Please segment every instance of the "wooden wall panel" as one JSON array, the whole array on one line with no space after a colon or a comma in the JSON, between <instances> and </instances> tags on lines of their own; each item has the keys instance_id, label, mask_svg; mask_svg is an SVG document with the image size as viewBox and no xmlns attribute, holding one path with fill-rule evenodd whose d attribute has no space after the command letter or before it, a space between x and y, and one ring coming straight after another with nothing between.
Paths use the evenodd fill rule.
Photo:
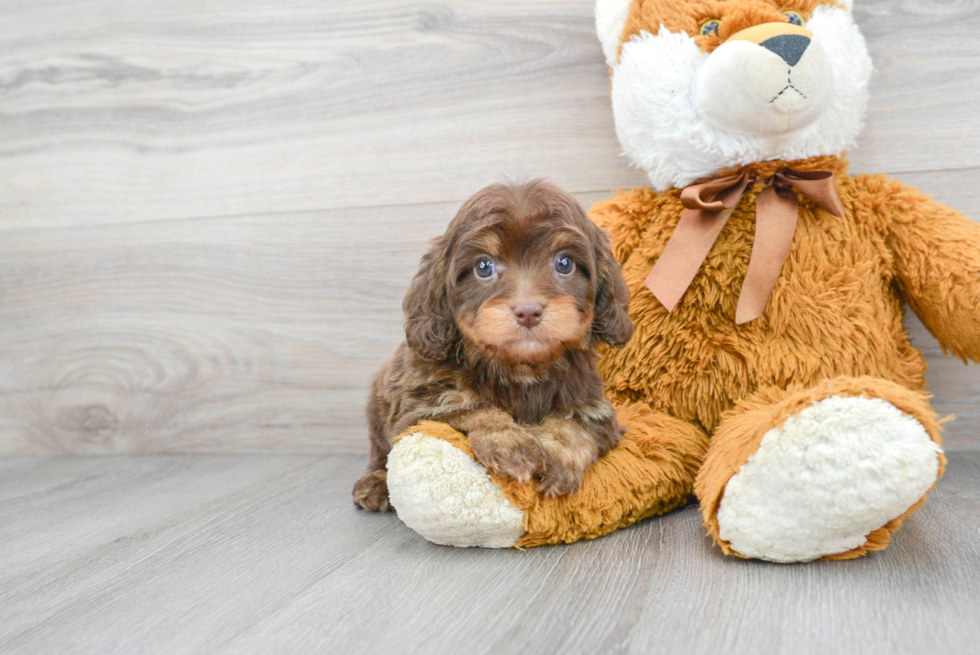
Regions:
<instances>
[{"instance_id":1,"label":"wooden wall panel","mask_svg":"<svg viewBox=\"0 0 980 655\"><path fill-rule=\"evenodd\" d=\"M463 197L501 176L548 176L590 203L643 179L619 154L608 101L608 77L593 31L590 0L551 2L334 2L241 0L203 3L106 1L7 3L0 21L0 452L146 452L280 449L309 451L366 450L361 408L370 376L400 339L400 299L428 238L440 233ZM854 170L891 172L980 220L976 134L980 134L980 46L970 26L980 10L978 0L943 5L917 0L874 0L855 9L878 66L866 131L851 159ZM909 330L928 353L937 409L961 416L948 432L950 448L980 448L980 372L939 354L934 342L913 319Z\"/></svg>"}]
</instances>

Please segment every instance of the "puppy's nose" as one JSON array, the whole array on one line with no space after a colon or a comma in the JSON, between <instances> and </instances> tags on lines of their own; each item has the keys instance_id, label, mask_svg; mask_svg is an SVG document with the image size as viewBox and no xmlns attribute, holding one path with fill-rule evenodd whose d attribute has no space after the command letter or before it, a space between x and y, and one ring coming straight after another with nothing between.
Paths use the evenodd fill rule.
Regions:
<instances>
[{"instance_id":1,"label":"puppy's nose","mask_svg":"<svg viewBox=\"0 0 980 655\"><path fill-rule=\"evenodd\" d=\"M532 328L539 324L542 318L544 308L542 304L537 302L521 303L513 308L514 315L518 323L525 328Z\"/></svg>"},{"instance_id":2,"label":"puppy's nose","mask_svg":"<svg viewBox=\"0 0 980 655\"><path fill-rule=\"evenodd\" d=\"M790 66L796 65L811 42L811 38L798 34L786 34L772 37L763 41L758 45L778 55Z\"/></svg>"}]
</instances>

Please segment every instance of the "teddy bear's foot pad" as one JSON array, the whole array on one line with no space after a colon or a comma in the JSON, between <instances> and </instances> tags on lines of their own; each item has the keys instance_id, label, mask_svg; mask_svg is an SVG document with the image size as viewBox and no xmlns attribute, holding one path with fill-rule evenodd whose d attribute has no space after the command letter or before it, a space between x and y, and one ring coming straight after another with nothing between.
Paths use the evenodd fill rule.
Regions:
<instances>
[{"instance_id":1,"label":"teddy bear's foot pad","mask_svg":"<svg viewBox=\"0 0 980 655\"><path fill-rule=\"evenodd\" d=\"M780 562L807 561L860 548L870 533L905 513L926 494L938 478L940 450L920 422L885 400L874 398L829 396L788 417L782 426L767 431L758 449L728 482L718 509L719 536L742 556Z\"/></svg>"},{"instance_id":2,"label":"teddy bear's foot pad","mask_svg":"<svg viewBox=\"0 0 980 655\"><path fill-rule=\"evenodd\" d=\"M486 469L461 450L443 440L417 432L400 439L389 454L387 462L388 475L387 480L390 499L400 519L409 527L431 542L444 545L496 548L512 547L524 533L524 513L513 505L490 479Z\"/></svg>"}]
</instances>

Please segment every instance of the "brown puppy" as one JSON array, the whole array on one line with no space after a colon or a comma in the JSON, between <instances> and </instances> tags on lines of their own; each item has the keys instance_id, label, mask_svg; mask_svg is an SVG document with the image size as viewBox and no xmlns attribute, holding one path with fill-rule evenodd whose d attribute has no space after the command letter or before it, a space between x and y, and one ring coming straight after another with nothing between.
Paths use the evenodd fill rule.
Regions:
<instances>
[{"instance_id":1,"label":"brown puppy","mask_svg":"<svg viewBox=\"0 0 980 655\"><path fill-rule=\"evenodd\" d=\"M629 340L633 327L628 314L628 291L605 234L594 225L575 198L551 185L538 181L520 185L491 185L469 199L425 257L404 300L407 338L376 376L367 409L372 448L367 473L353 486L355 504L369 510L389 510L385 464L394 438L421 419L441 420L467 434L477 459L495 473L525 481L535 477L543 494L571 494L579 489L585 469L618 442L622 433L597 372L595 345L602 341L619 347Z\"/></svg>"}]
</instances>

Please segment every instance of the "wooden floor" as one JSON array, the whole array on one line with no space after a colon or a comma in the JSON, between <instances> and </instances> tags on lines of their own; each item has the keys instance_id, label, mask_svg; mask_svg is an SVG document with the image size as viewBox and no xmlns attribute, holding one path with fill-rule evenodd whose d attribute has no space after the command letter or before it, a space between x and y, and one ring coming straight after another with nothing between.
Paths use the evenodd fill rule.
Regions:
<instances>
[{"instance_id":1,"label":"wooden floor","mask_svg":"<svg viewBox=\"0 0 980 655\"><path fill-rule=\"evenodd\" d=\"M598 540L566 546L499 551L432 546L405 527L393 514L370 514L354 509L347 494L363 463L354 455L188 455L10 459L0 462L0 653L331 653L532 653L835 654L861 653L976 654L980 638L980 452L953 454L946 474L924 508L908 521L887 551L851 562L779 565L726 558L709 545L693 507L643 523Z\"/></svg>"}]
</instances>

